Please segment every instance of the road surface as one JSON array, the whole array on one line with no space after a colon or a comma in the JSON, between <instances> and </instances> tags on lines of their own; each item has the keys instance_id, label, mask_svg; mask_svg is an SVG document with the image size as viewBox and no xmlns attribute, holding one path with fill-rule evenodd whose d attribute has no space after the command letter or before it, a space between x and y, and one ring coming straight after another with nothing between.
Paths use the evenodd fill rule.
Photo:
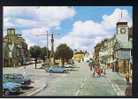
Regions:
<instances>
[{"instance_id":1,"label":"road surface","mask_svg":"<svg viewBox=\"0 0 138 99\"><path fill-rule=\"evenodd\" d=\"M62 74L58 74L52 73L48 76L53 77L55 76L53 75L58 75L58 76L50 80L52 81L48 82L48 87L40 91L39 93L35 94L35 96L117 96L124 95L124 92L127 85L126 84L125 80L120 76L116 73L111 71L112 70L107 70L106 76L102 77L92 77L92 73L90 72L88 64L84 62L80 63L77 63L75 64L76 68L75 68L71 71L68 73Z\"/></svg>"}]
</instances>

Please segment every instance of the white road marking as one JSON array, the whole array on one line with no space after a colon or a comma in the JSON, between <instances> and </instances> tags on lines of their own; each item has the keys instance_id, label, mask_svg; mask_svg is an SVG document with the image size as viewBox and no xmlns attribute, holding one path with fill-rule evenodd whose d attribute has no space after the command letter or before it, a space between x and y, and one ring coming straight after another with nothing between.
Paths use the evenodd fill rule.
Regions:
<instances>
[{"instance_id":1,"label":"white road marking","mask_svg":"<svg viewBox=\"0 0 138 99\"><path fill-rule=\"evenodd\" d=\"M76 92L75 95L78 96L80 92L80 88L81 89L83 88L85 83L87 79L87 77L85 77L85 78L82 82L80 87Z\"/></svg>"},{"instance_id":2,"label":"white road marking","mask_svg":"<svg viewBox=\"0 0 138 99\"><path fill-rule=\"evenodd\" d=\"M122 90L121 92L121 90L117 84L115 84L116 87L119 93L119 95L123 96L124 94Z\"/></svg>"},{"instance_id":3,"label":"white road marking","mask_svg":"<svg viewBox=\"0 0 138 99\"><path fill-rule=\"evenodd\" d=\"M84 84L83 82L81 85L81 90L83 88Z\"/></svg>"},{"instance_id":4,"label":"white road marking","mask_svg":"<svg viewBox=\"0 0 138 99\"><path fill-rule=\"evenodd\" d=\"M113 90L117 93L118 96L118 94L116 89L113 84L112 85Z\"/></svg>"},{"instance_id":5,"label":"white road marking","mask_svg":"<svg viewBox=\"0 0 138 99\"><path fill-rule=\"evenodd\" d=\"M111 80L107 78L108 82L112 85L113 90L116 92L118 96L123 96L124 94L123 90L122 92L119 86L111 81Z\"/></svg>"},{"instance_id":6,"label":"white road marking","mask_svg":"<svg viewBox=\"0 0 138 99\"><path fill-rule=\"evenodd\" d=\"M107 78L108 82L111 84L113 89L117 95L119 95L117 90L113 83L112 83L110 79Z\"/></svg>"},{"instance_id":7,"label":"white road marking","mask_svg":"<svg viewBox=\"0 0 138 99\"><path fill-rule=\"evenodd\" d=\"M87 78L88 77L85 77L84 82L86 82Z\"/></svg>"},{"instance_id":8,"label":"white road marking","mask_svg":"<svg viewBox=\"0 0 138 99\"><path fill-rule=\"evenodd\" d=\"M77 90L76 94L74 95L78 96L80 92L80 90Z\"/></svg>"}]
</instances>

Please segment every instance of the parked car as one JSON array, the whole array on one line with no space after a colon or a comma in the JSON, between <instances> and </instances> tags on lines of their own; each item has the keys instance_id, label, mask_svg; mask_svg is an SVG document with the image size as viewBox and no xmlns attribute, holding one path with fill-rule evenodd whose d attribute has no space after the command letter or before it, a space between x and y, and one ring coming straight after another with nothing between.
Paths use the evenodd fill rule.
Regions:
<instances>
[{"instance_id":1,"label":"parked car","mask_svg":"<svg viewBox=\"0 0 138 99\"><path fill-rule=\"evenodd\" d=\"M87 60L85 61L88 63L91 61Z\"/></svg>"},{"instance_id":2,"label":"parked car","mask_svg":"<svg viewBox=\"0 0 138 99\"><path fill-rule=\"evenodd\" d=\"M51 73L65 73L66 71L67 70L63 67L57 66L51 66L50 69L49 67L47 71Z\"/></svg>"},{"instance_id":3,"label":"parked car","mask_svg":"<svg viewBox=\"0 0 138 99\"><path fill-rule=\"evenodd\" d=\"M66 63L65 68L72 68L75 67L71 64L67 64Z\"/></svg>"},{"instance_id":4,"label":"parked car","mask_svg":"<svg viewBox=\"0 0 138 99\"><path fill-rule=\"evenodd\" d=\"M74 62L71 58L68 62L68 64L74 65Z\"/></svg>"},{"instance_id":5,"label":"parked car","mask_svg":"<svg viewBox=\"0 0 138 99\"><path fill-rule=\"evenodd\" d=\"M23 86L27 86L31 84L32 82L31 78L28 77L30 76L25 76L21 74L18 74L14 73L14 74L18 79L23 80Z\"/></svg>"},{"instance_id":6,"label":"parked car","mask_svg":"<svg viewBox=\"0 0 138 99\"><path fill-rule=\"evenodd\" d=\"M15 93L20 93L21 91L21 84L12 82L3 82L3 93L5 96Z\"/></svg>"},{"instance_id":7,"label":"parked car","mask_svg":"<svg viewBox=\"0 0 138 99\"><path fill-rule=\"evenodd\" d=\"M22 85L22 87L28 87L31 83L32 82L30 78L26 76L21 75L23 74L18 74L14 73L12 74L5 74L3 75L3 79L7 82L11 82L18 83Z\"/></svg>"}]
</instances>

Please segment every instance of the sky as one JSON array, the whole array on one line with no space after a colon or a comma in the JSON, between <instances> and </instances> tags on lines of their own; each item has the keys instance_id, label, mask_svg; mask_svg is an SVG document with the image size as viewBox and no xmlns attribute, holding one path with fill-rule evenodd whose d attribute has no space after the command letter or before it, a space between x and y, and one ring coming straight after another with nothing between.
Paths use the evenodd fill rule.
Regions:
<instances>
[{"instance_id":1,"label":"sky","mask_svg":"<svg viewBox=\"0 0 138 99\"><path fill-rule=\"evenodd\" d=\"M133 8L130 6L61 6L13 6L5 6L3 9L3 23L4 37L6 34L6 29L11 27L16 29L16 33L18 34L22 34L22 35L29 47L35 45L39 45L42 47L47 46L47 42L46 35L48 31L49 37L49 49L50 47L50 34L52 33L54 34L55 42L54 40L55 50L58 45L65 43L74 50L75 49L82 50L86 50L90 52L94 50L95 45L102 40L106 38L111 38L116 32L116 23L119 21L127 21L130 28L132 25L132 12ZM121 16L121 12L122 14L122 19Z\"/></svg>"}]
</instances>

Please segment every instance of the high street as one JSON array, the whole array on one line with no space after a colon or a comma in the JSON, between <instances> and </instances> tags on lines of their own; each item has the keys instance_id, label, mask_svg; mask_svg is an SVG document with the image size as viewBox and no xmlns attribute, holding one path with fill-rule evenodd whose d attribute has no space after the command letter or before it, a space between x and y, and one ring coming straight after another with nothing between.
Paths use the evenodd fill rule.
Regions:
<instances>
[{"instance_id":1,"label":"high street","mask_svg":"<svg viewBox=\"0 0 138 99\"><path fill-rule=\"evenodd\" d=\"M3 92L3 96L8 96L12 95L17 96L132 96L133 65L133 27L132 16L133 8L130 6L119 7L119 6L114 7L114 6L83 7L77 6L67 7L69 6L61 7L47 7L49 6L31 7L28 6L24 7L13 7L7 6L3 8L3 14L4 18L2 43L3 47L3 66L2 64L3 70L2 69L3 76L2 86Z\"/></svg>"},{"instance_id":2,"label":"high street","mask_svg":"<svg viewBox=\"0 0 138 99\"><path fill-rule=\"evenodd\" d=\"M88 63L84 62L80 63L75 63L75 68L74 68L67 73L48 73L43 69L34 69L34 64L27 66L25 67L27 68L22 67L14 68L4 68L4 73L6 73L10 72L10 73L14 72L19 73L25 73L25 74L30 76L33 81L35 82L33 86L34 86L34 91L33 89L30 93L29 91L26 93L21 95L29 96L33 95L38 96L114 96L119 95L117 96L124 95L125 89L127 85L126 86L126 82L123 77L115 72L113 72L110 70L106 70L106 75L101 77L93 77L92 74L89 69ZM38 68L42 65L41 64L37 64Z\"/></svg>"},{"instance_id":3,"label":"high street","mask_svg":"<svg viewBox=\"0 0 138 99\"><path fill-rule=\"evenodd\" d=\"M113 71L107 70L106 76L98 78L94 77L92 77L92 73L90 72L89 67L87 63L76 63L76 68L73 70L66 74L59 74L62 75L55 78L50 82L48 83L48 87L40 92L41 93L36 94L36 96L109 96L120 95L124 95L124 92L126 87L126 83L124 79L119 75L116 73L111 72ZM53 75L57 75L55 74L50 74Z\"/></svg>"}]
</instances>

